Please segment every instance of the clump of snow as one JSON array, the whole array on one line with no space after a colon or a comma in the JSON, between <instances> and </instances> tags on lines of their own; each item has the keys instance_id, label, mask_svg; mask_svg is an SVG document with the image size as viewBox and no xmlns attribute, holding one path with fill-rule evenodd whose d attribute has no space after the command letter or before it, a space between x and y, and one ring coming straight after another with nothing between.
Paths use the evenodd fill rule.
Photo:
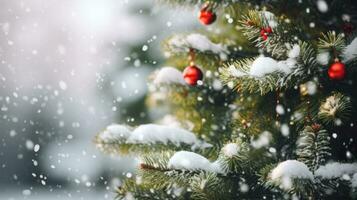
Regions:
<instances>
[{"instance_id":1,"label":"clump of snow","mask_svg":"<svg viewBox=\"0 0 357 200\"><path fill-rule=\"evenodd\" d=\"M104 142L114 142L118 140L121 140L129 144L149 144L162 143L166 144L170 143L174 144L178 146L181 144L192 145L192 149L199 148L208 148L212 146L212 145L200 140L196 137L194 133L178 127L169 125L147 124L141 125L134 129L125 125L114 124L109 126L102 132L97 137Z\"/></svg>"},{"instance_id":2,"label":"clump of snow","mask_svg":"<svg viewBox=\"0 0 357 200\"><path fill-rule=\"evenodd\" d=\"M353 174L357 173L357 163L346 163L332 162L334 163L329 163L325 165L318 168L315 172L315 176L318 176L323 178L324 179L340 178L341 177L346 174Z\"/></svg>"},{"instance_id":3,"label":"clump of snow","mask_svg":"<svg viewBox=\"0 0 357 200\"><path fill-rule=\"evenodd\" d=\"M178 84L185 85L185 83L184 79L182 75L182 72L173 67L162 67L155 75L155 77L153 82L157 85L160 84Z\"/></svg>"},{"instance_id":4,"label":"clump of snow","mask_svg":"<svg viewBox=\"0 0 357 200\"><path fill-rule=\"evenodd\" d=\"M238 153L240 149L237 143L229 143L225 145L222 149L224 155L230 158L234 157L234 156L238 155Z\"/></svg>"},{"instance_id":5,"label":"clump of snow","mask_svg":"<svg viewBox=\"0 0 357 200\"><path fill-rule=\"evenodd\" d=\"M355 38L354 38L350 44L346 46L345 50L343 51L343 55L342 55L344 63L345 62L347 62L357 57L357 37Z\"/></svg>"},{"instance_id":6,"label":"clump of snow","mask_svg":"<svg viewBox=\"0 0 357 200\"><path fill-rule=\"evenodd\" d=\"M228 68L228 70L232 76L237 77L241 77L246 75L248 74L238 69L233 65L230 65Z\"/></svg>"},{"instance_id":7,"label":"clump of snow","mask_svg":"<svg viewBox=\"0 0 357 200\"><path fill-rule=\"evenodd\" d=\"M328 5L325 0L319 0L315 3L317 3L317 6L318 10L322 13L326 13L328 10Z\"/></svg>"},{"instance_id":8,"label":"clump of snow","mask_svg":"<svg viewBox=\"0 0 357 200\"><path fill-rule=\"evenodd\" d=\"M329 52L321 52L323 53L319 53L317 56L317 58L316 58L318 63L322 65L326 65L328 64L330 59L330 55Z\"/></svg>"},{"instance_id":9,"label":"clump of snow","mask_svg":"<svg viewBox=\"0 0 357 200\"><path fill-rule=\"evenodd\" d=\"M266 131L263 132L263 133L259 135L259 137L255 140L252 139L251 142L251 146L257 149L268 146L269 145L272 138L272 134L270 132Z\"/></svg>"},{"instance_id":10,"label":"clump of snow","mask_svg":"<svg viewBox=\"0 0 357 200\"><path fill-rule=\"evenodd\" d=\"M263 10L262 15L265 19L268 24L271 28L274 28L278 26L278 23L274 14L270 12L266 11L264 11Z\"/></svg>"},{"instance_id":11,"label":"clump of snow","mask_svg":"<svg viewBox=\"0 0 357 200\"><path fill-rule=\"evenodd\" d=\"M263 77L267 74L272 73L276 71L280 71L280 68L278 67L278 63L275 59L268 57L260 56L252 63L249 74L252 76L259 77Z\"/></svg>"},{"instance_id":12,"label":"clump of snow","mask_svg":"<svg viewBox=\"0 0 357 200\"><path fill-rule=\"evenodd\" d=\"M270 176L271 180L277 183L284 189L290 189L292 186L292 180L295 179L303 179L314 180L314 177L312 173L307 166L303 163L296 160L287 160L280 163L271 171Z\"/></svg>"},{"instance_id":13,"label":"clump of snow","mask_svg":"<svg viewBox=\"0 0 357 200\"><path fill-rule=\"evenodd\" d=\"M291 58L295 58L299 57L300 53L300 46L296 44L294 44L292 48L288 53L288 57Z\"/></svg>"},{"instance_id":14,"label":"clump of snow","mask_svg":"<svg viewBox=\"0 0 357 200\"><path fill-rule=\"evenodd\" d=\"M308 81L306 84L307 93L310 95L312 95L316 94L318 88L316 82L312 81Z\"/></svg>"},{"instance_id":15,"label":"clump of snow","mask_svg":"<svg viewBox=\"0 0 357 200\"><path fill-rule=\"evenodd\" d=\"M278 61L270 57L260 56L254 60L248 72L244 72L237 69L233 66L230 66L229 69L231 73L232 76L239 77L247 75L259 78L266 76L267 74L271 74L275 72L278 72L286 74L290 74L293 69L297 67L297 57L299 57L300 53L300 49L299 45L294 45L291 50L287 53L289 59Z\"/></svg>"},{"instance_id":16,"label":"clump of snow","mask_svg":"<svg viewBox=\"0 0 357 200\"><path fill-rule=\"evenodd\" d=\"M209 51L214 53L220 55L221 59L226 59L228 52L228 51L224 45L220 44L216 44L211 41L205 36L200 34L195 33L186 36L178 35L171 38L168 43L170 47L173 51L180 52L188 52L190 48L191 49L194 49L203 52Z\"/></svg>"},{"instance_id":17,"label":"clump of snow","mask_svg":"<svg viewBox=\"0 0 357 200\"><path fill-rule=\"evenodd\" d=\"M162 119L158 121L158 124L165 125L173 127L182 128L191 131L194 129L194 124L190 121L189 120L179 121L175 116L168 114L169 115L165 115Z\"/></svg>"},{"instance_id":18,"label":"clump of snow","mask_svg":"<svg viewBox=\"0 0 357 200\"><path fill-rule=\"evenodd\" d=\"M186 144L193 145L193 148L198 147L205 148L210 146L210 145L199 140L195 135L195 134L189 131L176 127L164 125L150 124L145 124L139 126L132 132L127 140L127 143L134 143L151 144L159 142L166 144L169 142L179 146L182 143Z\"/></svg>"},{"instance_id":19,"label":"clump of snow","mask_svg":"<svg viewBox=\"0 0 357 200\"><path fill-rule=\"evenodd\" d=\"M189 170L193 171L200 170L208 171L212 172L221 173L222 171L220 165L216 162L211 162L206 158L201 155L198 154L193 152L183 151L179 151L174 154L170 159L168 163L168 167L172 169Z\"/></svg>"},{"instance_id":20,"label":"clump of snow","mask_svg":"<svg viewBox=\"0 0 357 200\"><path fill-rule=\"evenodd\" d=\"M106 142L115 141L113 140L127 139L129 136L131 132L130 128L127 126L125 125L113 124L108 126L107 126L105 130L99 134L99 138L104 141Z\"/></svg>"}]
</instances>

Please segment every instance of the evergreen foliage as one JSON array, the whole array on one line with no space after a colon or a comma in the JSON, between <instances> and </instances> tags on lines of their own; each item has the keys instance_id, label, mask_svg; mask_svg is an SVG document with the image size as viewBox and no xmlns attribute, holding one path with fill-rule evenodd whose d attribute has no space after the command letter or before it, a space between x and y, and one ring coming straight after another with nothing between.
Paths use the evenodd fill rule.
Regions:
<instances>
[{"instance_id":1,"label":"evergreen foliage","mask_svg":"<svg viewBox=\"0 0 357 200\"><path fill-rule=\"evenodd\" d=\"M166 130L173 126L188 130L197 136L197 143L190 143L179 135L170 137L166 143L153 135L149 143L143 139L132 143L120 134L111 138L103 137L104 131L95 138L95 142L100 149L110 154L134 154L140 156L140 165L135 176L127 179L116 191L119 199L258 199L351 199L356 197L357 176L356 157L357 153L356 104L357 55L349 53L357 50L356 33L345 33L341 26L345 23L342 18L348 16L351 23L356 23L356 6L351 0L327 1L328 10L323 13L315 1L258 1L212 0L211 2L219 20L209 29L199 30L200 34L175 35L164 41L163 47L168 57L166 65L175 67L180 70L194 62L204 73L204 79L195 86L188 86L178 77L170 77L177 81L172 84L156 80L159 84L155 84L155 75L150 78L150 93L146 103L151 109L160 110L170 114L171 120ZM347 72L343 80L337 81L329 79L327 73L328 67L337 60L345 63ZM189 6L201 6L208 2L197 0L162 0L158 3Z\"/></svg>"}]
</instances>

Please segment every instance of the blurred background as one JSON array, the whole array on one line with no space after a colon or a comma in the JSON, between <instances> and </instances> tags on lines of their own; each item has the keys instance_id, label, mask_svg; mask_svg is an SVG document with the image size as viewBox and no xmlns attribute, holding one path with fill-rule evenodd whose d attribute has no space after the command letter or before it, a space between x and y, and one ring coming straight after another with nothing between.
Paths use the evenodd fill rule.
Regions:
<instances>
[{"instance_id":1,"label":"blurred background","mask_svg":"<svg viewBox=\"0 0 357 200\"><path fill-rule=\"evenodd\" d=\"M127 157L111 157L96 150L93 140L94 135L112 123L124 123L137 124L153 121L157 113L146 109L145 100L147 89L147 77L154 69L163 65L164 59L160 50L160 42L166 37L176 32L185 32L198 26L196 11L185 9L176 10L172 7L155 4L152 0L0 0L0 199L113 199L115 186L120 185L121 177L130 176L135 173L136 159Z\"/></svg>"}]
</instances>

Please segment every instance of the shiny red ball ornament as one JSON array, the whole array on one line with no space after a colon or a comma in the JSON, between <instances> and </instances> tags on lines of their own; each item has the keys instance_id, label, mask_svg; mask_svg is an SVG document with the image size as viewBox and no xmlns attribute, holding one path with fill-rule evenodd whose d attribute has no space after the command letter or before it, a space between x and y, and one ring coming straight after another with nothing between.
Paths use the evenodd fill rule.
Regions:
<instances>
[{"instance_id":1,"label":"shiny red ball ornament","mask_svg":"<svg viewBox=\"0 0 357 200\"><path fill-rule=\"evenodd\" d=\"M265 28L264 27L265 32L269 34L271 34L273 32L271 27L269 26Z\"/></svg>"},{"instance_id":2,"label":"shiny red ball ornament","mask_svg":"<svg viewBox=\"0 0 357 200\"><path fill-rule=\"evenodd\" d=\"M199 15L199 19L201 23L205 25L209 25L213 23L216 19L216 14L210 10L206 9L208 8L204 8L200 10Z\"/></svg>"},{"instance_id":3,"label":"shiny red ball ornament","mask_svg":"<svg viewBox=\"0 0 357 200\"><path fill-rule=\"evenodd\" d=\"M202 80L203 76L201 69L194 65L189 65L191 66L186 67L183 72L183 77L186 83L192 86L193 86L197 85L197 81Z\"/></svg>"},{"instance_id":4,"label":"shiny red ball ornament","mask_svg":"<svg viewBox=\"0 0 357 200\"><path fill-rule=\"evenodd\" d=\"M264 41L268 39L268 36L266 35L262 35L262 38Z\"/></svg>"},{"instance_id":5,"label":"shiny red ball ornament","mask_svg":"<svg viewBox=\"0 0 357 200\"><path fill-rule=\"evenodd\" d=\"M260 34L261 36L264 41L267 40L269 35L273 33L273 31L271 27L269 25L268 27L262 28L261 27Z\"/></svg>"},{"instance_id":6,"label":"shiny red ball ornament","mask_svg":"<svg viewBox=\"0 0 357 200\"><path fill-rule=\"evenodd\" d=\"M333 63L329 68L328 71L328 75L331 80L341 80L345 78L346 73L345 64L341 62L337 62Z\"/></svg>"}]
</instances>

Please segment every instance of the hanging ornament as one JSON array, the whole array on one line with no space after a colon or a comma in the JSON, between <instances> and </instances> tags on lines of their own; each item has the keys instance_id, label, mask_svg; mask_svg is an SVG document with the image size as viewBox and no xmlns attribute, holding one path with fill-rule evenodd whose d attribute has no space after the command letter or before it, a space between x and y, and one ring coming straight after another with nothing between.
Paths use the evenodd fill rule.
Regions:
<instances>
[{"instance_id":1,"label":"hanging ornament","mask_svg":"<svg viewBox=\"0 0 357 200\"><path fill-rule=\"evenodd\" d=\"M199 18L200 22L204 25L209 25L213 23L216 19L216 15L213 11L213 6L209 3L205 3L203 7L200 11L199 14Z\"/></svg>"},{"instance_id":2,"label":"hanging ornament","mask_svg":"<svg viewBox=\"0 0 357 200\"><path fill-rule=\"evenodd\" d=\"M346 71L345 68L345 64L341 62L337 61L335 62L329 67L328 71L328 75L331 80L341 80L345 78Z\"/></svg>"},{"instance_id":3,"label":"hanging ornament","mask_svg":"<svg viewBox=\"0 0 357 200\"><path fill-rule=\"evenodd\" d=\"M197 82L203 78L203 74L200 68L198 68L195 64L195 52L191 47L189 50L188 59L190 64L184 69L183 73L183 77L186 83L192 86L198 85L197 84Z\"/></svg>"},{"instance_id":4,"label":"hanging ornament","mask_svg":"<svg viewBox=\"0 0 357 200\"><path fill-rule=\"evenodd\" d=\"M197 84L197 82L203 78L203 74L201 70L201 69L194 65L189 65L191 66L188 66L184 69L183 74L184 79L186 82L188 84L192 86L198 85Z\"/></svg>"}]
</instances>

